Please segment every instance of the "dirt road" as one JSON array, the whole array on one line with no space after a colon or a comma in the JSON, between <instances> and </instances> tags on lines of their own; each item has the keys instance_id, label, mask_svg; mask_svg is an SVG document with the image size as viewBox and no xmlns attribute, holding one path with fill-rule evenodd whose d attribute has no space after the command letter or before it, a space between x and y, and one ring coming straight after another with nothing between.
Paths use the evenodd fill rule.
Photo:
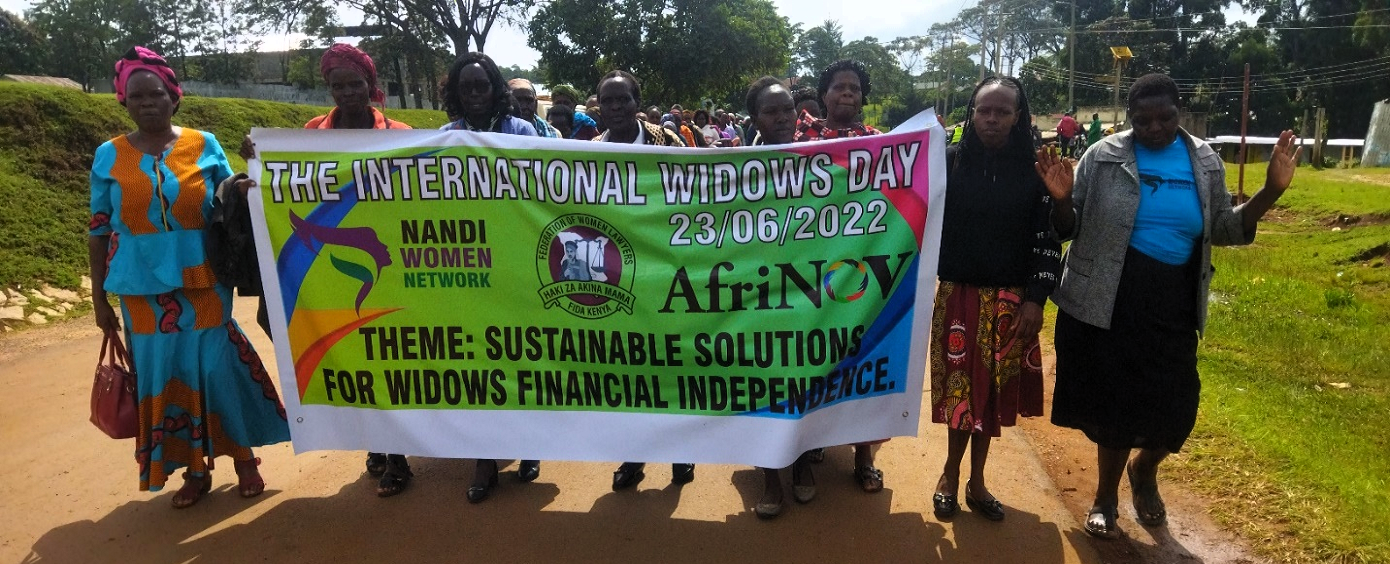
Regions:
<instances>
[{"instance_id":1,"label":"dirt road","mask_svg":"<svg viewBox=\"0 0 1390 564\"><path fill-rule=\"evenodd\" d=\"M407 492L395 498L378 499L358 452L315 452L294 456L288 444L259 450L268 492L250 501L236 496L230 464L218 464L211 495L192 508L176 512L168 506L174 487L157 494L138 492L131 441L110 441L87 423L90 381L101 338L88 319L26 331L0 339L0 449L6 462L0 482L0 562L98 563L103 562L480 562L951 562L1012 563L1205 562L1211 564L1254 562L1201 514L1201 503L1171 488L1165 490L1173 517L1169 527L1150 531L1134 523L1126 503L1120 521L1129 538L1109 543L1091 540L1079 528L1079 516L1090 500L1092 447L1078 434L1052 429L1044 420L1006 431L991 451L991 489L1006 504L1007 521L995 524L965 510L950 522L940 522L931 513L931 495L945 455L944 430L924 421L920 438L897 438L881 448L877 459L886 476L886 490L876 495L862 494L850 478L851 455L847 448L830 449L825 462L815 467L819 495L810 505L791 505L777 521L759 521L751 511L761 493L761 475L751 467L699 465L695 482L681 487L669 485L669 466L649 465L647 479L635 491L611 492L612 464L544 462L540 479L527 485L516 481L514 462L503 468L501 486L485 504L469 505L464 495L472 473L471 461L412 458L416 478ZM238 300L238 318L261 352L272 350L253 322L254 301Z\"/></svg>"}]
</instances>

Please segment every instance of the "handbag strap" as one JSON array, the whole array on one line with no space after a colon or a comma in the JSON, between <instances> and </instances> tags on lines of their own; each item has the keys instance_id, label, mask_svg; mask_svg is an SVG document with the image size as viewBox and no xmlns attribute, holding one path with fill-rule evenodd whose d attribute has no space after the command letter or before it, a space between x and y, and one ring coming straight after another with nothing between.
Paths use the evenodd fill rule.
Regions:
<instances>
[{"instance_id":1,"label":"handbag strap","mask_svg":"<svg viewBox=\"0 0 1390 564\"><path fill-rule=\"evenodd\" d=\"M104 337L101 356L103 362L116 366L123 366L129 371L133 366L132 360L120 337L119 333L114 331L107 331ZM109 344L110 356L107 354Z\"/></svg>"}]
</instances>

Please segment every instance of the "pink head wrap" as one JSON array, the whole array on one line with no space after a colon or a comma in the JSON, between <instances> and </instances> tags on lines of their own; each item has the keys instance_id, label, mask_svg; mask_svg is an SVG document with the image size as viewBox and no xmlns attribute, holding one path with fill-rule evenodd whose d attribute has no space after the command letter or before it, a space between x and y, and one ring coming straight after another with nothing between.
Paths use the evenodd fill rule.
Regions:
<instances>
[{"instance_id":1,"label":"pink head wrap","mask_svg":"<svg viewBox=\"0 0 1390 564\"><path fill-rule=\"evenodd\" d=\"M370 90L370 101L383 105L385 101L385 93L377 87L377 73L373 62L369 55L354 46L342 43L338 43L331 46L323 55L321 59L321 75L327 82L329 72L335 68L345 68L356 72L364 77Z\"/></svg>"},{"instance_id":2,"label":"pink head wrap","mask_svg":"<svg viewBox=\"0 0 1390 564\"><path fill-rule=\"evenodd\" d=\"M174 71L163 57L157 53L143 46L135 46L126 52L115 64L115 76L113 83L118 102L124 103L126 96L126 85L131 74L137 71L147 71L156 75L163 83L170 96L175 100L181 98L183 94Z\"/></svg>"}]
</instances>

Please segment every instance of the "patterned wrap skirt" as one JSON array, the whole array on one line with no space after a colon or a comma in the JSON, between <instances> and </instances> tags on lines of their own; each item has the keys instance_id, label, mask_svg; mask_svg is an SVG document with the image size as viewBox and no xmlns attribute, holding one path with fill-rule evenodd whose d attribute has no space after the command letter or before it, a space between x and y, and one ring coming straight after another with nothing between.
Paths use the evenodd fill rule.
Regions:
<instances>
[{"instance_id":1,"label":"patterned wrap skirt","mask_svg":"<svg viewBox=\"0 0 1390 564\"><path fill-rule=\"evenodd\" d=\"M140 432L136 442L136 458L139 466L141 491L159 491L179 468L200 476L209 471L213 457L225 455L239 461L252 458L251 448L290 440L285 411L272 380L254 349L231 316L232 298L229 288L217 283L213 288L190 288L157 295L124 295L120 301L136 373Z\"/></svg>"},{"instance_id":2,"label":"patterned wrap skirt","mask_svg":"<svg viewBox=\"0 0 1390 564\"><path fill-rule=\"evenodd\" d=\"M943 281L938 286L932 322L930 360L932 422L946 424L950 429L999 436L1002 427L1015 425L1018 416L1031 417L1043 414L1043 377L1040 345L1037 335L1025 341L1007 339L1016 321L1021 303L1022 288L1006 287L980 287Z\"/></svg>"},{"instance_id":3,"label":"patterned wrap skirt","mask_svg":"<svg viewBox=\"0 0 1390 564\"><path fill-rule=\"evenodd\" d=\"M1055 341L1057 360L1052 422L1057 425L1082 430L1091 441L1110 449L1159 448L1178 453L1194 427L1198 410L1201 384L1197 368L1197 253L1187 265L1167 265L1130 247L1125 258L1109 330L1092 326L1062 311L1057 316Z\"/></svg>"}]
</instances>

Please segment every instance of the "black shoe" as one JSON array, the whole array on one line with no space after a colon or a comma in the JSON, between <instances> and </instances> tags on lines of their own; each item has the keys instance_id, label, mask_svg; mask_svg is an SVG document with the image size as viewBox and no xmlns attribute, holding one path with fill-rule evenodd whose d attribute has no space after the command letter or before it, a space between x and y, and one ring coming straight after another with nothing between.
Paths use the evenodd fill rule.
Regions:
<instances>
[{"instance_id":1,"label":"black shoe","mask_svg":"<svg viewBox=\"0 0 1390 564\"><path fill-rule=\"evenodd\" d=\"M496 460L478 460L474 481L467 491L467 498L470 503L480 503L489 497L492 490L498 484L498 472ZM490 472L486 469L490 465Z\"/></svg>"},{"instance_id":2,"label":"black shoe","mask_svg":"<svg viewBox=\"0 0 1390 564\"><path fill-rule=\"evenodd\" d=\"M540 461L536 460L522 460L519 465L517 473L519 479L523 482L530 482L535 480L539 477L540 471Z\"/></svg>"},{"instance_id":3,"label":"black shoe","mask_svg":"<svg viewBox=\"0 0 1390 564\"><path fill-rule=\"evenodd\" d=\"M970 493L970 482L967 482L967 486L965 498L966 504L972 511L980 514L991 521L1002 521L1005 517L1005 513L1001 502L991 496L991 499L981 500L977 500L972 497Z\"/></svg>"},{"instance_id":4,"label":"black shoe","mask_svg":"<svg viewBox=\"0 0 1390 564\"><path fill-rule=\"evenodd\" d=\"M624 462L614 474L612 485L614 491L625 489L634 486L643 480L645 476L643 471L645 463L628 462Z\"/></svg>"},{"instance_id":5,"label":"black shoe","mask_svg":"<svg viewBox=\"0 0 1390 564\"><path fill-rule=\"evenodd\" d=\"M807 452L807 457L810 462L819 464L825 460L825 448L817 448Z\"/></svg>"},{"instance_id":6,"label":"black shoe","mask_svg":"<svg viewBox=\"0 0 1390 564\"><path fill-rule=\"evenodd\" d=\"M386 468L379 481L377 492L378 497L390 497L402 493L408 486L413 476L404 455L389 455Z\"/></svg>"},{"instance_id":7,"label":"black shoe","mask_svg":"<svg viewBox=\"0 0 1390 564\"><path fill-rule=\"evenodd\" d=\"M694 468L695 470L695 464L684 464L678 463L672 465L673 473L671 482L675 484L685 484L693 481L695 477Z\"/></svg>"},{"instance_id":8,"label":"black shoe","mask_svg":"<svg viewBox=\"0 0 1390 564\"><path fill-rule=\"evenodd\" d=\"M938 492L933 494L933 506L935 516L940 519L950 519L960 512L960 507L956 495Z\"/></svg>"},{"instance_id":9,"label":"black shoe","mask_svg":"<svg viewBox=\"0 0 1390 564\"><path fill-rule=\"evenodd\" d=\"M386 472L389 461L387 455L383 453L373 453L369 452L366 461L366 470L369 475L373 477L380 477Z\"/></svg>"}]
</instances>

